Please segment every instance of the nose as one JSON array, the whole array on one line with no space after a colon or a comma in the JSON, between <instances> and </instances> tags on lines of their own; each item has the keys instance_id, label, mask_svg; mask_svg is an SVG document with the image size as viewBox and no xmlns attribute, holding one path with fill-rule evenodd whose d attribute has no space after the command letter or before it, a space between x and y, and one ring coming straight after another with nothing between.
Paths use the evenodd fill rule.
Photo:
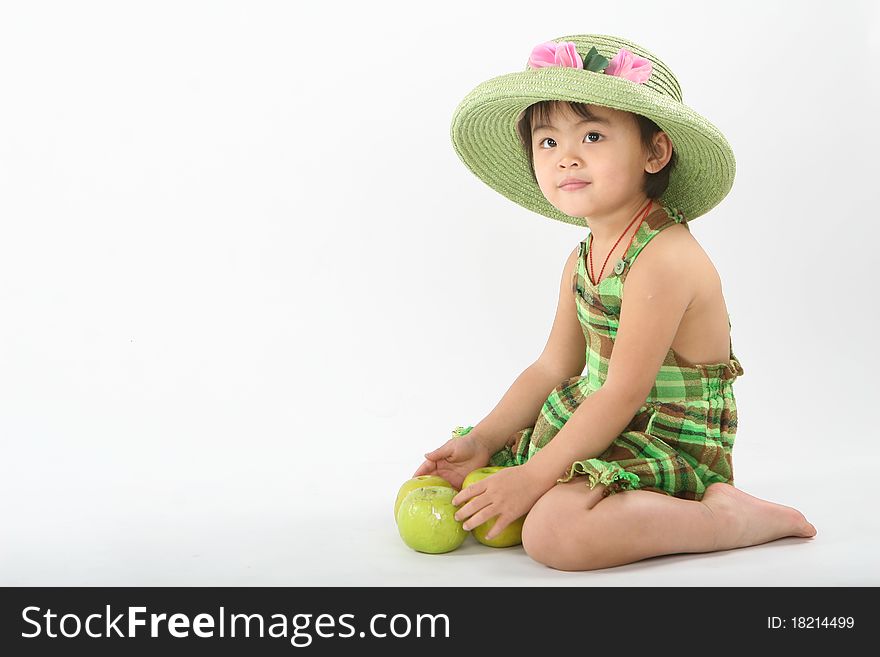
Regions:
<instances>
[{"instance_id":1,"label":"nose","mask_svg":"<svg viewBox=\"0 0 880 657\"><path fill-rule=\"evenodd\" d=\"M574 170L579 169L583 167L583 162L579 158L573 157L566 158L560 158L558 167L561 171Z\"/></svg>"},{"instance_id":2,"label":"nose","mask_svg":"<svg viewBox=\"0 0 880 657\"><path fill-rule=\"evenodd\" d=\"M562 168L569 168L573 166L583 166L583 161L578 155L573 153L564 152L559 155L558 166Z\"/></svg>"}]
</instances>

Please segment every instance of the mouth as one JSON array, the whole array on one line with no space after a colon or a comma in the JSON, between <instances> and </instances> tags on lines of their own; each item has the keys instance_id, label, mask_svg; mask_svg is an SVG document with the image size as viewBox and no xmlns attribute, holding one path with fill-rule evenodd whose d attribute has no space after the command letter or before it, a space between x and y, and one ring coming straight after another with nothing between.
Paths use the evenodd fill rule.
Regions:
<instances>
[{"instance_id":1,"label":"mouth","mask_svg":"<svg viewBox=\"0 0 880 657\"><path fill-rule=\"evenodd\" d=\"M562 185L561 184L559 188L566 191L575 191L587 187L590 183L582 181L578 181L576 182L570 182Z\"/></svg>"}]
</instances>

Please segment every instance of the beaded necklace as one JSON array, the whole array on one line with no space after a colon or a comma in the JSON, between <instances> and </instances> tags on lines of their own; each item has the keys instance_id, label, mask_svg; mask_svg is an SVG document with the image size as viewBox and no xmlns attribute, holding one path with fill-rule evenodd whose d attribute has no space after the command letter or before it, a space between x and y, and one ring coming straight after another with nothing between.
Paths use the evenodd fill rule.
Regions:
<instances>
[{"instance_id":1,"label":"beaded necklace","mask_svg":"<svg viewBox=\"0 0 880 657\"><path fill-rule=\"evenodd\" d=\"M592 256L592 249L593 239L590 240L590 245L588 254L589 258L590 275L595 285L599 284L602 274L610 256L620 241L636 220L644 218L652 206L652 199L649 199L648 204L643 211L639 211L634 219L630 223L623 232L607 255L599 274L599 280L594 276ZM636 230L631 237L627 250L628 250L637 231Z\"/></svg>"}]
</instances>

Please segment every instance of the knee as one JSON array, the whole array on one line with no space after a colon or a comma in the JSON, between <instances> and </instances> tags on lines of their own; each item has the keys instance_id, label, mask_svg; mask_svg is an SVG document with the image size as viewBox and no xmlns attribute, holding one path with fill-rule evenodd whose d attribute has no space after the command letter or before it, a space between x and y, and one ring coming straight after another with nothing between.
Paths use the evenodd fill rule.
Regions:
<instances>
[{"instance_id":1,"label":"knee","mask_svg":"<svg viewBox=\"0 0 880 657\"><path fill-rule=\"evenodd\" d=\"M522 546L527 555L537 562L547 565L552 553L554 543L555 529L552 525L534 506L526 517L522 529Z\"/></svg>"},{"instance_id":2,"label":"knee","mask_svg":"<svg viewBox=\"0 0 880 657\"><path fill-rule=\"evenodd\" d=\"M604 487L591 490L586 494L575 484L560 484L540 498L527 515L522 527L522 543L524 551L535 561L558 570L588 570L599 567L603 560L601 556L602 544L596 537L600 529L593 520L593 507L601 498Z\"/></svg>"},{"instance_id":3,"label":"knee","mask_svg":"<svg viewBox=\"0 0 880 657\"><path fill-rule=\"evenodd\" d=\"M546 510L533 507L524 522L522 530L522 542L523 548L527 555L537 562L550 567L559 569L564 567L567 561L565 557L568 547L567 535L564 528L560 526L560 521L557 515Z\"/></svg>"}]
</instances>

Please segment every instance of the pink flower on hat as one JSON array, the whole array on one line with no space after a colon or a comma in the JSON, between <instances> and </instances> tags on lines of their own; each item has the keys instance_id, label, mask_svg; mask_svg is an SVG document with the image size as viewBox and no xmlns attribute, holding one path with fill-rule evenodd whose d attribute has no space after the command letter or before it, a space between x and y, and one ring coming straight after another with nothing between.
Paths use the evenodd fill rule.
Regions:
<instances>
[{"instance_id":1,"label":"pink flower on hat","mask_svg":"<svg viewBox=\"0 0 880 657\"><path fill-rule=\"evenodd\" d=\"M637 83L644 83L649 77L652 71L652 65L649 60L638 56L628 50L621 48L619 52L614 56L605 70L606 74L624 78Z\"/></svg>"},{"instance_id":2,"label":"pink flower on hat","mask_svg":"<svg viewBox=\"0 0 880 657\"><path fill-rule=\"evenodd\" d=\"M574 42L556 42L550 41L535 46L529 58L528 67L534 69L550 66L570 67L620 77L641 84L648 80L652 71L652 63L648 59L638 56L623 47L610 61L598 53L595 47L591 47L589 52L583 57L578 53Z\"/></svg>"},{"instance_id":3,"label":"pink flower on hat","mask_svg":"<svg viewBox=\"0 0 880 657\"><path fill-rule=\"evenodd\" d=\"M529 66L532 68L537 68L549 66L560 66L578 68L583 68L583 62L581 57L577 52L574 42L564 42L558 43L550 41L545 43L540 44L534 47L529 59Z\"/></svg>"}]
</instances>

